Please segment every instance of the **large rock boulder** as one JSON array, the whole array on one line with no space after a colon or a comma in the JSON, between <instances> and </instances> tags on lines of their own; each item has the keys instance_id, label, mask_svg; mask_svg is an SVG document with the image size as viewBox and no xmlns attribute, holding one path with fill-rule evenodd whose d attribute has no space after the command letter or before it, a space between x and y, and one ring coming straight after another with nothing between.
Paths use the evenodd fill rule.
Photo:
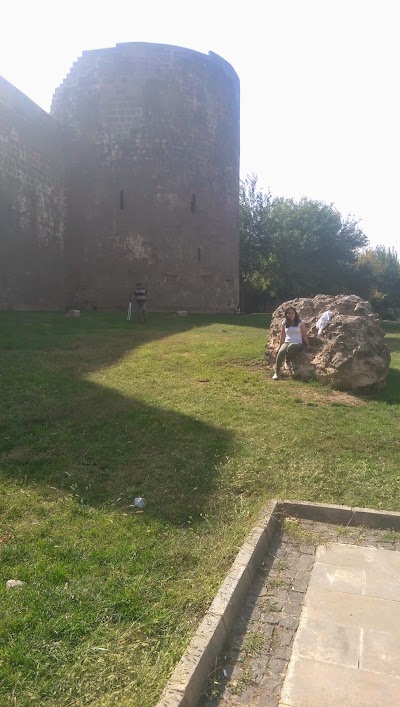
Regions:
<instances>
[{"instance_id":1,"label":"large rock boulder","mask_svg":"<svg viewBox=\"0 0 400 707\"><path fill-rule=\"evenodd\" d=\"M298 312L306 327L312 351L303 350L293 363L293 376L303 380L316 379L336 389L351 390L365 390L383 387L390 364L390 353L384 341L384 333L380 327L379 316L373 313L370 303L354 295L318 295L313 298L298 298L284 303L274 311L271 324L269 339L265 354L266 361L272 368L279 345L280 330L286 307L293 306ZM333 316L319 337L317 330L316 323L325 311L332 311Z\"/></svg>"}]
</instances>

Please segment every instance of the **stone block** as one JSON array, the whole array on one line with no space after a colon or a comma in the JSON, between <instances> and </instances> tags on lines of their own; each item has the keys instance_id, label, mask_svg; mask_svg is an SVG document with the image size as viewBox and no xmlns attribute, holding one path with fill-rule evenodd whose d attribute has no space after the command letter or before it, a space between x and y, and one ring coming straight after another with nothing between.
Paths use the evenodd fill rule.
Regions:
<instances>
[{"instance_id":1,"label":"stone block","mask_svg":"<svg viewBox=\"0 0 400 707\"><path fill-rule=\"evenodd\" d=\"M157 702L157 707L190 707L185 695L185 690L184 686L170 684L167 692L163 693L158 703Z\"/></svg>"},{"instance_id":2,"label":"stone block","mask_svg":"<svg viewBox=\"0 0 400 707\"><path fill-rule=\"evenodd\" d=\"M279 697L273 696L264 695L260 696L257 703L257 707L278 707L279 705Z\"/></svg>"},{"instance_id":3,"label":"stone block","mask_svg":"<svg viewBox=\"0 0 400 707\"><path fill-rule=\"evenodd\" d=\"M313 557L309 555L304 556L304 555L299 558L298 565L299 570L304 571L310 571L312 568L314 564L314 557Z\"/></svg>"},{"instance_id":4,"label":"stone block","mask_svg":"<svg viewBox=\"0 0 400 707\"><path fill-rule=\"evenodd\" d=\"M281 645L275 648L274 649L274 657L282 659L289 661L290 659L292 650L290 646Z\"/></svg>"},{"instance_id":5,"label":"stone block","mask_svg":"<svg viewBox=\"0 0 400 707\"><path fill-rule=\"evenodd\" d=\"M252 578L245 565L236 565L229 573L214 599L210 607L210 612L223 617L228 631L230 630L237 615L240 607L241 607L252 583Z\"/></svg>"},{"instance_id":6,"label":"stone block","mask_svg":"<svg viewBox=\"0 0 400 707\"><path fill-rule=\"evenodd\" d=\"M298 619L291 616L287 616L282 618L281 618L279 623L281 627L295 631L297 628L299 623Z\"/></svg>"},{"instance_id":7,"label":"stone block","mask_svg":"<svg viewBox=\"0 0 400 707\"><path fill-rule=\"evenodd\" d=\"M389 529L400 531L400 513L381 511L363 508L354 507L353 510L353 516L351 525L360 525L372 528Z\"/></svg>"},{"instance_id":8,"label":"stone block","mask_svg":"<svg viewBox=\"0 0 400 707\"><path fill-rule=\"evenodd\" d=\"M268 667L269 671L275 675L280 676L284 674L286 670L287 666L287 664L286 660L281 659L272 657L269 662Z\"/></svg>"},{"instance_id":9,"label":"stone block","mask_svg":"<svg viewBox=\"0 0 400 707\"><path fill-rule=\"evenodd\" d=\"M293 638L293 632L289 630L286 630L281 634L280 639L280 645L285 647L289 646L292 642Z\"/></svg>"},{"instance_id":10,"label":"stone block","mask_svg":"<svg viewBox=\"0 0 400 707\"><path fill-rule=\"evenodd\" d=\"M353 516L353 512L350 507L331 504L327 504L285 500L281 504L282 511L287 516L292 516L308 520L312 520L318 522L345 525L349 524Z\"/></svg>"},{"instance_id":11,"label":"stone block","mask_svg":"<svg viewBox=\"0 0 400 707\"><path fill-rule=\"evenodd\" d=\"M227 635L225 625L221 616L207 613L184 655L176 667L171 678L164 691L157 707L166 707L171 705L193 707L197 704L205 684L226 639Z\"/></svg>"}]
</instances>

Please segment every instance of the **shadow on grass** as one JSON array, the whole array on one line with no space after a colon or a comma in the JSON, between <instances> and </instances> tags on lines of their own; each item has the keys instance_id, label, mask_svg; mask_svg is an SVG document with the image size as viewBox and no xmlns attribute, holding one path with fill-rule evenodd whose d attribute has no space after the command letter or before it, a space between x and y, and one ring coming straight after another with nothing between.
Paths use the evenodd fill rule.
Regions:
<instances>
[{"instance_id":1,"label":"shadow on grass","mask_svg":"<svg viewBox=\"0 0 400 707\"><path fill-rule=\"evenodd\" d=\"M376 394L372 394L368 397L373 400L379 402L383 402L389 404L400 404L400 370L392 368L390 368L388 375L386 379L386 384L384 389Z\"/></svg>"},{"instance_id":2,"label":"shadow on grass","mask_svg":"<svg viewBox=\"0 0 400 707\"><path fill-rule=\"evenodd\" d=\"M386 336L385 338L385 342L387 345L391 353L395 353L400 351L400 336L396 337Z\"/></svg>"},{"instance_id":3,"label":"shadow on grass","mask_svg":"<svg viewBox=\"0 0 400 707\"><path fill-rule=\"evenodd\" d=\"M132 505L135 496L146 496L148 514L178 525L200 518L218 478L218 465L232 447L232 434L186 415L162 409L85 380L86 374L114 363L137 346L212 323L244 325L247 317L191 317L179 319L155 314L145 326L120 320L114 315L93 314L78 320L69 320L60 315L1 315L0 353L2 361L2 404L0 414L0 467L2 475L20 482L73 493L79 503L119 508L129 513L135 511Z\"/></svg>"},{"instance_id":4,"label":"shadow on grass","mask_svg":"<svg viewBox=\"0 0 400 707\"><path fill-rule=\"evenodd\" d=\"M386 332L396 332L400 333L400 321L386 320L382 320L381 323L382 329Z\"/></svg>"}]
</instances>

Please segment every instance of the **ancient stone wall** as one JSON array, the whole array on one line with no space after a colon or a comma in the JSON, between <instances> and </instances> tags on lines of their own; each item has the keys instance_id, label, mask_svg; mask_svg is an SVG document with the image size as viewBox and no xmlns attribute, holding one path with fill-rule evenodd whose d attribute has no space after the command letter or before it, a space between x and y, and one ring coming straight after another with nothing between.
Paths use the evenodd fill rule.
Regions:
<instances>
[{"instance_id":1,"label":"ancient stone wall","mask_svg":"<svg viewBox=\"0 0 400 707\"><path fill-rule=\"evenodd\" d=\"M107 49L84 52L54 96L51 114L70 132L72 144L68 151L69 234L66 244L67 300L68 306L110 308L124 306L136 282L140 280L150 289L149 308L163 310L232 311L238 301L239 80L232 67L216 55L163 45L128 43Z\"/></svg>"},{"instance_id":2,"label":"ancient stone wall","mask_svg":"<svg viewBox=\"0 0 400 707\"><path fill-rule=\"evenodd\" d=\"M62 137L56 121L0 76L0 309L61 309L65 305L63 256L66 215L63 179Z\"/></svg>"}]
</instances>

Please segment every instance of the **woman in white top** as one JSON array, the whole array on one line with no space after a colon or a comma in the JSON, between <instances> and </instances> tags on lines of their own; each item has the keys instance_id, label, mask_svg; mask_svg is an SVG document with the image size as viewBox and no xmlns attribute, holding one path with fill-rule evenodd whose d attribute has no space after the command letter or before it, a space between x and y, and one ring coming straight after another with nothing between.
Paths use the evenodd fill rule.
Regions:
<instances>
[{"instance_id":1,"label":"woman in white top","mask_svg":"<svg viewBox=\"0 0 400 707\"><path fill-rule=\"evenodd\" d=\"M285 318L282 323L279 346L276 359L273 380L278 380L280 369L285 358L289 364L303 347L303 341L306 345L308 351L310 347L304 323L300 319L298 314L294 307L290 306L285 309Z\"/></svg>"}]
</instances>

